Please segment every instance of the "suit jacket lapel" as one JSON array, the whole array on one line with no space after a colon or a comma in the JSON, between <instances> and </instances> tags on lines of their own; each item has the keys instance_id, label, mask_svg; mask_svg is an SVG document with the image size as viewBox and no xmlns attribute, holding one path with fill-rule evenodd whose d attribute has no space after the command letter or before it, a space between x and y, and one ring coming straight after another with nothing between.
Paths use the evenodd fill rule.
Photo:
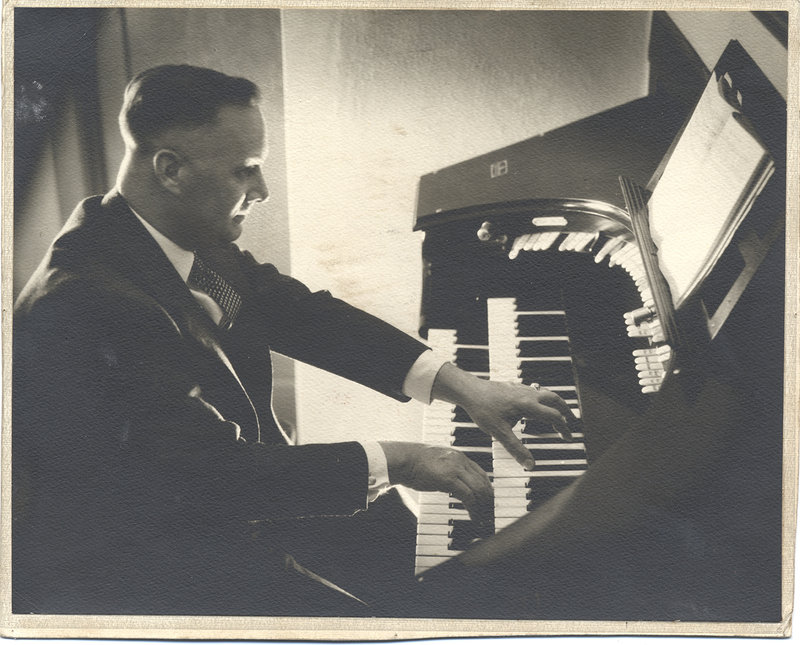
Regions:
<instances>
[{"instance_id":1,"label":"suit jacket lapel","mask_svg":"<svg viewBox=\"0 0 800 645\"><path fill-rule=\"evenodd\" d=\"M258 415L234 367L218 341L218 328L194 297L158 244L137 219L120 195L116 192L108 194L102 204L107 208L112 230L110 242L121 247L120 255L126 259L130 266L127 272L135 283L161 305L171 317L183 334L190 337L223 364L234 381L234 386L246 397L246 404L252 412L252 420L256 435L260 434Z\"/></svg>"}]
</instances>

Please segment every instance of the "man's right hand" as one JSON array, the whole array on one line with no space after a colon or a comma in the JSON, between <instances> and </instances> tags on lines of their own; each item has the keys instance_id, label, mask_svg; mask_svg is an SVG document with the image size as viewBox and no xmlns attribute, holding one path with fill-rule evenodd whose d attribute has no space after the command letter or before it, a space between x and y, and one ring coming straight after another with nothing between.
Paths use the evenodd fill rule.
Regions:
<instances>
[{"instance_id":1,"label":"man's right hand","mask_svg":"<svg viewBox=\"0 0 800 645\"><path fill-rule=\"evenodd\" d=\"M387 461L389 478L392 485L403 485L418 491L439 491L451 494L463 503L472 520L483 524L491 522L493 514L493 489L488 476L485 471L461 452L455 449L418 443L391 442L381 442Z\"/></svg>"}]
</instances>

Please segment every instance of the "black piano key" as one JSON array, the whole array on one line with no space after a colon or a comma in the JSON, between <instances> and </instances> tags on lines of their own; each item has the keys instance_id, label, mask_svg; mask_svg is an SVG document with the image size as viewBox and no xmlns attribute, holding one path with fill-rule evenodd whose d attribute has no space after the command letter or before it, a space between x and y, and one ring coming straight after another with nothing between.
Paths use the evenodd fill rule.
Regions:
<instances>
[{"instance_id":1,"label":"black piano key","mask_svg":"<svg viewBox=\"0 0 800 645\"><path fill-rule=\"evenodd\" d=\"M491 447L493 439L478 428L466 427L456 427L453 432L454 439L452 445L459 447Z\"/></svg>"},{"instance_id":2,"label":"black piano key","mask_svg":"<svg viewBox=\"0 0 800 645\"><path fill-rule=\"evenodd\" d=\"M522 430L523 435L537 435L550 434L556 431L552 425L546 423L533 420L525 420ZM568 428L573 435L583 432L583 424L581 418L576 418L567 422ZM540 440L531 438L527 439L523 438L523 443L534 443ZM542 441L550 441L548 439Z\"/></svg>"},{"instance_id":3,"label":"black piano key","mask_svg":"<svg viewBox=\"0 0 800 645\"><path fill-rule=\"evenodd\" d=\"M518 356L522 358L527 357L550 356L570 356L569 341L519 341Z\"/></svg>"},{"instance_id":4,"label":"black piano key","mask_svg":"<svg viewBox=\"0 0 800 645\"><path fill-rule=\"evenodd\" d=\"M529 379L540 384L544 387L555 385L569 385L574 383L574 378L572 369L572 365L570 361L526 361L522 359L520 364L521 378L525 380Z\"/></svg>"},{"instance_id":5,"label":"black piano key","mask_svg":"<svg viewBox=\"0 0 800 645\"><path fill-rule=\"evenodd\" d=\"M448 534L451 539L449 548L455 550L464 550L469 547L474 540L479 539L483 539L490 536L494 533L494 527L490 524L480 524L467 520L449 520L452 527Z\"/></svg>"},{"instance_id":6,"label":"black piano key","mask_svg":"<svg viewBox=\"0 0 800 645\"><path fill-rule=\"evenodd\" d=\"M453 418L453 420L456 424L461 423L471 423L473 422L471 418L465 410L459 406L456 406Z\"/></svg>"},{"instance_id":7,"label":"black piano key","mask_svg":"<svg viewBox=\"0 0 800 645\"><path fill-rule=\"evenodd\" d=\"M574 449L537 449L535 444L533 445L525 443L526 446L535 460L560 460L585 458L583 451ZM554 440L553 443L564 443L565 446L570 444L567 442L561 442L561 440Z\"/></svg>"},{"instance_id":8,"label":"black piano key","mask_svg":"<svg viewBox=\"0 0 800 645\"><path fill-rule=\"evenodd\" d=\"M464 454L480 466L485 472L492 472L493 469L492 452L475 452L465 451Z\"/></svg>"},{"instance_id":9,"label":"black piano key","mask_svg":"<svg viewBox=\"0 0 800 645\"><path fill-rule=\"evenodd\" d=\"M488 331L484 320L484 324L473 328L459 328L456 334L457 344L468 345L488 345Z\"/></svg>"},{"instance_id":10,"label":"black piano key","mask_svg":"<svg viewBox=\"0 0 800 645\"><path fill-rule=\"evenodd\" d=\"M575 481L575 477L549 477L545 478L538 478L532 479L529 485L530 487L526 495L526 499L529 500L528 511L533 510Z\"/></svg>"},{"instance_id":11,"label":"black piano key","mask_svg":"<svg viewBox=\"0 0 800 645\"><path fill-rule=\"evenodd\" d=\"M569 471L571 472L581 470L585 470L587 466L585 463L581 465L579 464L555 464L547 463L549 464L537 466L537 468L541 468L542 471L552 472L565 471ZM575 454L569 456L573 460L585 459L584 453ZM549 475L548 477L544 477L544 479L549 479ZM540 479L541 477L536 478Z\"/></svg>"},{"instance_id":12,"label":"black piano key","mask_svg":"<svg viewBox=\"0 0 800 645\"><path fill-rule=\"evenodd\" d=\"M554 432L552 425L542 422L534 420L525 420L522 430L522 434L529 434L534 435L545 434ZM524 444L527 440L523 439Z\"/></svg>"},{"instance_id":13,"label":"black piano key","mask_svg":"<svg viewBox=\"0 0 800 645\"><path fill-rule=\"evenodd\" d=\"M521 337L532 336L563 336L567 335L566 319L563 315L519 315L517 318L518 329L517 336Z\"/></svg>"},{"instance_id":14,"label":"black piano key","mask_svg":"<svg viewBox=\"0 0 800 645\"><path fill-rule=\"evenodd\" d=\"M573 435L585 432L583 424L582 417L580 418L576 418L569 420L567 424L570 431Z\"/></svg>"},{"instance_id":15,"label":"black piano key","mask_svg":"<svg viewBox=\"0 0 800 645\"><path fill-rule=\"evenodd\" d=\"M488 349L462 348L456 349L456 365L461 369L470 372L489 372L489 354Z\"/></svg>"}]
</instances>

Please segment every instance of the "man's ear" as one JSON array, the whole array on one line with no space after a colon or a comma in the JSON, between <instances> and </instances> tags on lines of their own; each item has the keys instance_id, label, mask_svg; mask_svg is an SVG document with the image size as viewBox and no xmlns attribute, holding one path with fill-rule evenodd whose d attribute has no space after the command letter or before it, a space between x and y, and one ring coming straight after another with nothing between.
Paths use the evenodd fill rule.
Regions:
<instances>
[{"instance_id":1,"label":"man's ear","mask_svg":"<svg viewBox=\"0 0 800 645\"><path fill-rule=\"evenodd\" d=\"M180 180L180 170L183 162L181 156L176 152L170 149L164 148L158 150L153 157L153 166L155 175L160 184L166 189L174 194L179 194L181 189Z\"/></svg>"}]
</instances>

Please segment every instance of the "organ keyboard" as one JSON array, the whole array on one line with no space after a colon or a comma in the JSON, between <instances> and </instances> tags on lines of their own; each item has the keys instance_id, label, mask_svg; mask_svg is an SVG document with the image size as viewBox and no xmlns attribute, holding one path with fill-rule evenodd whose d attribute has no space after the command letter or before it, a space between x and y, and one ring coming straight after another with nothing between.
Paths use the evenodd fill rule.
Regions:
<instances>
[{"instance_id":1,"label":"organ keyboard","mask_svg":"<svg viewBox=\"0 0 800 645\"><path fill-rule=\"evenodd\" d=\"M450 446L464 451L487 471L495 488L494 530L501 530L581 475L588 465L581 432L573 432L573 443L564 443L551 428L529 421L520 422L514 429L515 434L528 446L536 462L534 471L525 471L501 445L486 435L456 406L435 400L426 411L422 439L427 443ZM459 344L456 330L429 329L428 342L439 353L447 356L460 367L482 378L523 383L538 379L542 386L559 393L569 404L576 418L580 418L580 409L572 370L563 311L517 311L515 299L487 299L488 345ZM491 534L491 528L474 527L462 505L445 493L421 493L417 543L416 570L417 575L461 552L474 540Z\"/></svg>"},{"instance_id":2,"label":"organ keyboard","mask_svg":"<svg viewBox=\"0 0 800 645\"><path fill-rule=\"evenodd\" d=\"M580 414L563 311L517 311L516 299L487 299L490 375L495 380L517 382L541 381L540 385L558 393L569 403L575 417L580 419ZM558 435L546 426L530 421L521 421L512 431L529 448L537 464L533 471L526 471L504 448L499 442L493 442L493 482L495 490L495 529L501 530L530 510L550 494L565 486L585 470L587 464L584 443L562 443ZM572 439L582 439L582 432Z\"/></svg>"}]
</instances>

